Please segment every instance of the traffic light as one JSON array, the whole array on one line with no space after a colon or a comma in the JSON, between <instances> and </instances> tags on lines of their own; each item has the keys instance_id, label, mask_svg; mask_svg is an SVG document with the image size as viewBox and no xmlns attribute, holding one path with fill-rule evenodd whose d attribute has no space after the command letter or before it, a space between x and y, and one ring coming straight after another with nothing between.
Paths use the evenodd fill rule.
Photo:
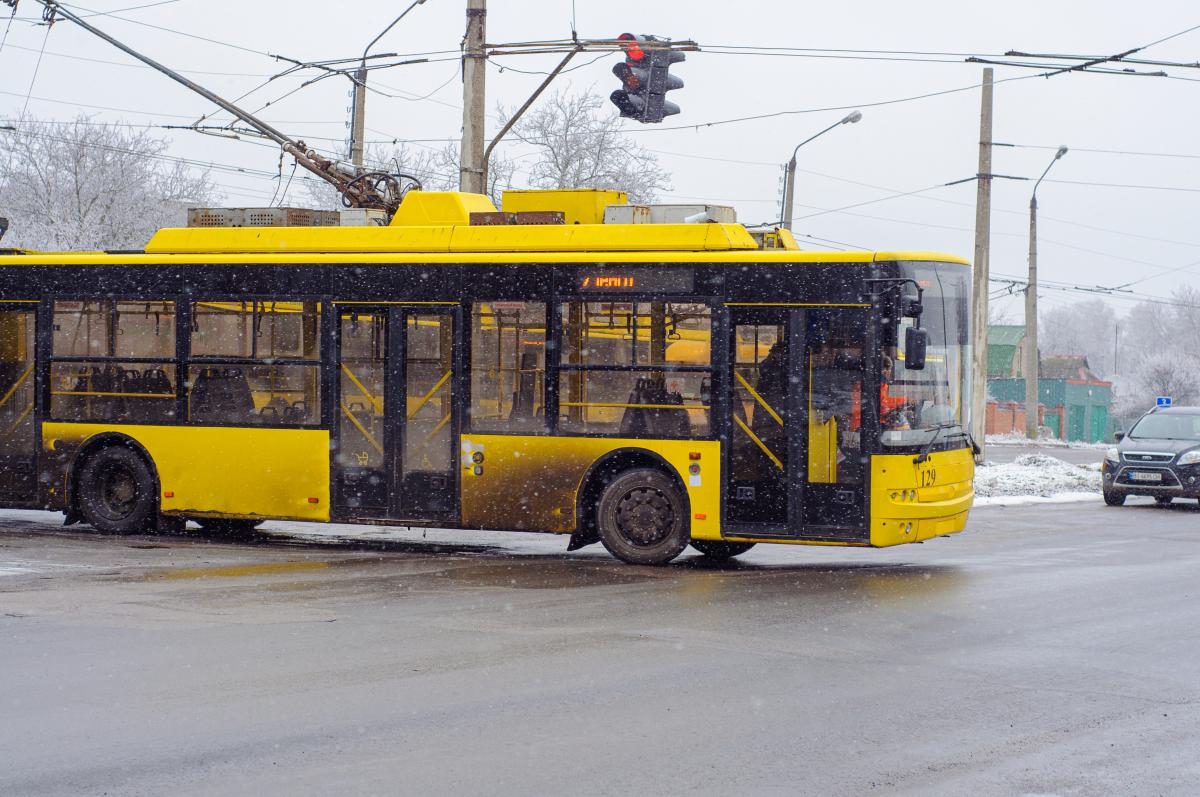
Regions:
<instances>
[{"instance_id":1,"label":"traffic light","mask_svg":"<svg viewBox=\"0 0 1200 797\"><path fill-rule=\"evenodd\" d=\"M622 117L631 118L643 123L660 123L665 116L680 113L679 106L665 100L666 92L683 87L684 83L680 78L669 74L670 66L686 59L685 53L668 49L646 49L643 44L669 44L669 40L664 40L651 36L623 33L617 38L626 43L621 45L627 55L624 61L615 65L612 72L622 81L622 88L612 93L609 98L618 108Z\"/></svg>"}]
</instances>

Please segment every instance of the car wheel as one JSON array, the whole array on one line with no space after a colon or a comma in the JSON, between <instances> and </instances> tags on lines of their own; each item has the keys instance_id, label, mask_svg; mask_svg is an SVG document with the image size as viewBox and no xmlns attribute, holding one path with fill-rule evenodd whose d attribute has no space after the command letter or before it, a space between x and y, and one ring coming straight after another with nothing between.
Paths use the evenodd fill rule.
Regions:
<instances>
[{"instance_id":1,"label":"car wheel","mask_svg":"<svg viewBox=\"0 0 1200 797\"><path fill-rule=\"evenodd\" d=\"M703 540L691 540L690 545L708 559L715 561L723 561L741 555L754 547L755 543L746 543Z\"/></svg>"},{"instance_id":2,"label":"car wheel","mask_svg":"<svg viewBox=\"0 0 1200 797\"><path fill-rule=\"evenodd\" d=\"M1157 504L1161 506L1171 505L1173 498L1172 496L1156 496L1154 499Z\"/></svg>"},{"instance_id":3,"label":"car wheel","mask_svg":"<svg viewBox=\"0 0 1200 797\"><path fill-rule=\"evenodd\" d=\"M601 542L618 559L632 564L661 565L673 560L689 543L689 532L685 502L673 480L658 470L643 468L620 473L604 488L597 506L597 525Z\"/></svg>"},{"instance_id":4,"label":"car wheel","mask_svg":"<svg viewBox=\"0 0 1200 797\"><path fill-rule=\"evenodd\" d=\"M148 464L140 454L125 446L111 445L86 458L80 469L77 480L78 509L84 520L102 533L123 534L141 533L150 530L157 516L158 502L154 476Z\"/></svg>"},{"instance_id":5,"label":"car wheel","mask_svg":"<svg viewBox=\"0 0 1200 797\"><path fill-rule=\"evenodd\" d=\"M1109 506L1122 506L1125 502L1126 497L1124 493L1105 490L1103 492L1103 496L1105 503Z\"/></svg>"}]
</instances>

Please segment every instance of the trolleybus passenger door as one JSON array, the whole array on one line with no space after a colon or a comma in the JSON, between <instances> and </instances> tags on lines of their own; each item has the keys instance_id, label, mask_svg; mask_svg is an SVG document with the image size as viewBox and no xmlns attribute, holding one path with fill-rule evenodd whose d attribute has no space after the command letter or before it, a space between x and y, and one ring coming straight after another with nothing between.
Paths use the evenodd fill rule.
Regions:
<instances>
[{"instance_id":1,"label":"trolleybus passenger door","mask_svg":"<svg viewBox=\"0 0 1200 797\"><path fill-rule=\"evenodd\" d=\"M863 413L866 313L859 310L757 307L752 309L731 308L732 339L728 356L731 368L724 528L732 535L851 540L865 537L865 475L869 464L863 453Z\"/></svg>"},{"instance_id":2,"label":"trolleybus passenger door","mask_svg":"<svg viewBox=\"0 0 1200 797\"><path fill-rule=\"evenodd\" d=\"M362 517L385 517L389 516L396 462L394 425L387 422L395 380L389 369L389 351L393 346L389 338L389 309L383 308L343 307L336 309L339 389L333 451L334 499L339 513Z\"/></svg>"},{"instance_id":3,"label":"trolleybus passenger door","mask_svg":"<svg viewBox=\"0 0 1200 797\"><path fill-rule=\"evenodd\" d=\"M403 309L403 356L401 436L402 440L399 485L400 512L406 517L426 517L449 519L457 514L457 414L455 408L454 350L456 310L448 308L435 310Z\"/></svg>"},{"instance_id":4,"label":"trolleybus passenger door","mask_svg":"<svg viewBox=\"0 0 1200 797\"><path fill-rule=\"evenodd\" d=\"M0 308L0 502L7 504L34 504L37 498L36 458L37 448L35 417L35 307L9 304Z\"/></svg>"}]
</instances>

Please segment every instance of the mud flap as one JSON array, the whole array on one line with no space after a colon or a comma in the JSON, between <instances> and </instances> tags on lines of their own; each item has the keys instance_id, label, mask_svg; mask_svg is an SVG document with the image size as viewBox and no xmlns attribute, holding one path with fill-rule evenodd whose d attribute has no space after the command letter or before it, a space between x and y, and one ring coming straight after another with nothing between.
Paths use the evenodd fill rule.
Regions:
<instances>
[{"instance_id":1,"label":"mud flap","mask_svg":"<svg viewBox=\"0 0 1200 797\"><path fill-rule=\"evenodd\" d=\"M578 528L570 537L567 550L568 552L577 550L600 541L599 535L597 530L593 528Z\"/></svg>"}]
</instances>

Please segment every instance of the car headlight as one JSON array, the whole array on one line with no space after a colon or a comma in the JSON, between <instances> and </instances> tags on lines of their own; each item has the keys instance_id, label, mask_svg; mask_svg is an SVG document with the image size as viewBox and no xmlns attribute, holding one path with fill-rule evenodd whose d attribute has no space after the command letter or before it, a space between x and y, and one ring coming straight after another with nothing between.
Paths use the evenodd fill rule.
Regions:
<instances>
[{"instance_id":1,"label":"car headlight","mask_svg":"<svg viewBox=\"0 0 1200 797\"><path fill-rule=\"evenodd\" d=\"M1106 451L1105 458L1108 461L1115 464L1119 464L1120 460L1120 456L1118 448L1112 447ZM1196 453L1200 454L1200 452Z\"/></svg>"},{"instance_id":2,"label":"car headlight","mask_svg":"<svg viewBox=\"0 0 1200 797\"><path fill-rule=\"evenodd\" d=\"M1200 449L1193 449L1182 454L1176 464L1183 465L1189 465L1200 464Z\"/></svg>"}]
</instances>

